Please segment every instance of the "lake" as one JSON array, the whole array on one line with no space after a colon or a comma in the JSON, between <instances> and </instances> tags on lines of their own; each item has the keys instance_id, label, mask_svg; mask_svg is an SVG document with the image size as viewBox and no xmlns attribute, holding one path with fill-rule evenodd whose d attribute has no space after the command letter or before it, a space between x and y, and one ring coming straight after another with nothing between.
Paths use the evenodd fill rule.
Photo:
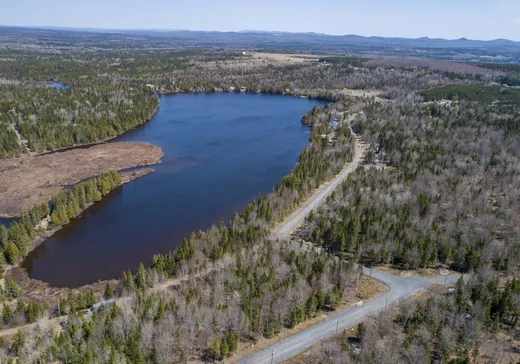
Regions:
<instances>
[{"instance_id":1,"label":"lake","mask_svg":"<svg viewBox=\"0 0 520 364\"><path fill-rule=\"evenodd\" d=\"M4 226L8 227L10 226L12 222L16 220L16 218L0 218L0 225L4 225Z\"/></svg>"},{"instance_id":2,"label":"lake","mask_svg":"<svg viewBox=\"0 0 520 364\"><path fill-rule=\"evenodd\" d=\"M164 154L163 163L153 167L157 172L118 188L83 213L82 217L72 221L29 255L23 265L32 277L60 287L76 287L102 279L118 278L124 270L136 268L140 262L150 264L154 253L171 251L193 231L204 230L223 219L229 222L234 212L240 212L256 196L267 193L296 166L300 152L309 142L310 128L301 124L301 117L319 102L295 97L232 93L184 94L162 96L159 112L149 122L115 140L149 142L162 147Z\"/></svg>"}]
</instances>

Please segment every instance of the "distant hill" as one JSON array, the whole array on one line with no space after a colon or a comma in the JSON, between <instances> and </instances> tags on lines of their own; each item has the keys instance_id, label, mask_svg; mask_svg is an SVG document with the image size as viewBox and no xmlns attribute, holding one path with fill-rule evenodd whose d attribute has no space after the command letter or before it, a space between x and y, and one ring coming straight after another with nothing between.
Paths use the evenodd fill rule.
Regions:
<instances>
[{"instance_id":1,"label":"distant hill","mask_svg":"<svg viewBox=\"0 0 520 364\"><path fill-rule=\"evenodd\" d=\"M100 33L139 34L146 35L155 34L163 36L169 35L200 39L198 40L210 39L225 42L231 40L239 40L246 41L252 38L257 39L262 38L266 40L273 40L274 36L279 41L283 41L287 42L294 41L307 42L311 43L316 42L321 42L360 45L397 46L406 46L430 48L482 48L505 47L520 47L520 42L504 39L499 39L487 41L479 40L472 40L465 38L455 39L431 38L427 37L415 38L388 37L376 36L367 37L354 34L344 35L331 35L320 33L309 32L297 33L278 31L246 30L235 32L207 31L178 30L162 29L112 29L90 28L56 27L47 26L35 27L6 27L0 26L0 28L42 29L53 30Z\"/></svg>"},{"instance_id":2,"label":"distant hill","mask_svg":"<svg viewBox=\"0 0 520 364\"><path fill-rule=\"evenodd\" d=\"M413 57L465 61L483 61L507 63L520 63L520 42L503 39L485 41L462 38L453 40L423 37L414 39L406 38L368 37L351 34L339 36L315 33L295 33L272 31L257 31L249 30L237 32L200 31L178 30L138 30L44 27L0 27L1 39L14 35L19 39L24 36L31 37L41 37L44 31L71 41L79 38L84 45L90 40L98 42L102 38L110 41L129 42L135 47L140 47L135 36L165 46L185 47L190 46L274 50L273 51L351 54L360 54L374 56Z\"/></svg>"}]
</instances>

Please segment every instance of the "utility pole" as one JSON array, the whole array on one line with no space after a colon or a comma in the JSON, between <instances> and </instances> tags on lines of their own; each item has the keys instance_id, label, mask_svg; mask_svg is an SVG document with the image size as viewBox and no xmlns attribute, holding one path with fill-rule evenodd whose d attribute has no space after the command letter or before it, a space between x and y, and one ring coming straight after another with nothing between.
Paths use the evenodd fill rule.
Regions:
<instances>
[{"instance_id":1,"label":"utility pole","mask_svg":"<svg viewBox=\"0 0 520 364\"><path fill-rule=\"evenodd\" d=\"M386 297L385 311L387 309L388 305L388 297Z\"/></svg>"},{"instance_id":2,"label":"utility pole","mask_svg":"<svg viewBox=\"0 0 520 364\"><path fill-rule=\"evenodd\" d=\"M373 263L372 261L371 265L369 278L371 278L372 275Z\"/></svg>"},{"instance_id":3,"label":"utility pole","mask_svg":"<svg viewBox=\"0 0 520 364\"><path fill-rule=\"evenodd\" d=\"M448 275L445 276L444 287L445 292L446 290L446 288Z\"/></svg>"},{"instance_id":4,"label":"utility pole","mask_svg":"<svg viewBox=\"0 0 520 364\"><path fill-rule=\"evenodd\" d=\"M274 360L275 351L273 349L272 353L271 364L273 364Z\"/></svg>"}]
</instances>

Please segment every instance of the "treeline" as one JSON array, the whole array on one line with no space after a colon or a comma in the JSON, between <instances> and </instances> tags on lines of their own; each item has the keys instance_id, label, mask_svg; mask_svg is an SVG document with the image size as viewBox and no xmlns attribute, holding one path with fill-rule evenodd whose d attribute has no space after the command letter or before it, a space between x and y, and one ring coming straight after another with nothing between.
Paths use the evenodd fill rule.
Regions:
<instances>
[{"instance_id":1,"label":"treeline","mask_svg":"<svg viewBox=\"0 0 520 364\"><path fill-rule=\"evenodd\" d=\"M11 226L7 229L4 225L0 225L0 266L3 272L6 264L15 264L21 259L25 257L31 247L32 240L37 235L40 230L50 229L67 224L69 220L74 218L85 208L90 204L100 200L102 196L106 194L122 183L122 177L117 171L111 171L107 173L76 185L73 189L59 192L49 203L45 203L23 212L18 221L13 222Z\"/></svg>"},{"instance_id":2,"label":"treeline","mask_svg":"<svg viewBox=\"0 0 520 364\"><path fill-rule=\"evenodd\" d=\"M218 229L219 239L207 242L204 236L192 234L189 239L185 239L176 252L155 255L152 267L167 276L174 276L186 262L192 262L189 266L191 270L197 269L204 265L209 260L218 260L228 253L232 253L237 249L252 245L257 239L267 236L272 225L287 216L316 188L339 172L345 164L351 161L353 157L354 141L348 122L342 122L337 130L333 131L329 124L330 120L341 115L335 110L344 110L351 106L356 101L345 99L329 105L324 108L314 108L310 113L316 116L313 126L310 145L301 152L299 163L292 172L285 176L272 193L261 197L249 204L241 214L236 214L228 226L222 221ZM330 143L322 138L321 134L333 132L337 139L334 143Z\"/></svg>"},{"instance_id":3,"label":"treeline","mask_svg":"<svg viewBox=\"0 0 520 364\"><path fill-rule=\"evenodd\" d=\"M55 196L51 202L51 223L55 226L65 225L69 220L74 218L85 208L90 204L101 200L102 196L107 194L113 189L121 185L122 181L121 175L115 171L109 171L108 173L95 177L77 185L71 190L62 191Z\"/></svg>"},{"instance_id":4,"label":"treeline","mask_svg":"<svg viewBox=\"0 0 520 364\"><path fill-rule=\"evenodd\" d=\"M426 101L435 101L444 99L456 101L463 100L469 101L490 102L497 101L509 103L520 103L520 90L512 88L499 86L486 86L464 85L450 85L422 91L420 94L424 97Z\"/></svg>"},{"instance_id":5,"label":"treeline","mask_svg":"<svg viewBox=\"0 0 520 364\"><path fill-rule=\"evenodd\" d=\"M0 134L1 138L0 143L0 159L4 158L13 157L17 157L21 155L24 151L24 147L20 143L18 137L9 124L4 120L0 119Z\"/></svg>"},{"instance_id":6,"label":"treeline","mask_svg":"<svg viewBox=\"0 0 520 364\"><path fill-rule=\"evenodd\" d=\"M520 260L518 240L520 221L513 201L520 197L519 188L520 159L517 152L520 145L517 137L520 114L518 107L507 105L462 104L457 105L412 105L405 101L391 105L371 104L352 122L354 130L365 138L380 161L389 167L382 170L361 169L350 175L347 181L330 196L325 206L308 218L309 239L343 256L366 263L391 264L405 268L434 267L444 265L460 271L469 271L485 266L504 271L514 270Z\"/></svg>"},{"instance_id":7,"label":"treeline","mask_svg":"<svg viewBox=\"0 0 520 364\"><path fill-rule=\"evenodd\" d=\"M117 362L150 363L183 362L200 358L206 361L224 360L237 350L240 342L250 342L275 336L284 328L290 328L325 311L331 311L355 293L359 274L351 264L341 263L322 252L310 250L302 252L300 246L267 241L261 238L253 243L255 247L238 249L226 258L234 264L224 264L202 276L182 276L187 280L168 289L152 289L158 282L156 273L149 274L143 266L133 277L132 284L140 288L109 306L94 313L90 319L71 311L61 334L53 335L48 328L43 328L37 333L29 335L19 334L7 348L0 349L0 358L16 357L25 362L37 361L44 363L55 361L88 363L92 362L107 363ZM207 240L218 238L216 229L205 236ZM37 340L43 337L47 340Z\"/></svg>"},{"instance_id":8,"label":"treeline","mask_svg":"<svg viewBox=\"0 0 520 364\"><path fill-rule=\"evenodd\" d=\"M354 57L348 56L332 56L328 57L323 57L319 58L318 62L325 63L335 64L337 63L342 64L346 64L355 67L363 67L365 62L369 61L371 58Z\"/></svg>"},{"instance_id":9,"label":"treeline","mask_svg":"<svg viewBox=\"0 0 520 364\"><path fill-rule=\"evenodd\" d=\"M73 310L82 307L77 305L67 311L71 316L66 330L51 343L31 347L27 344L9 346L6 355L31 359L34 352L44 362L54 357L66 362L75 360L83 362L124 360L135 363L161 363L169 361L184 361L190 358L203 358L207 360L223 360L237 349L239 343L276 335L283 327L292 327L322 311L335 310L347 296L356 294L356 283L360 273L354 270L351 264L341 263L325 254L311 250L302 252L298 243L294 246L268 240L271 226L288 214L317 186L335 174L346 163L352 159L353 138L347 122L343 120L336 131L331 128L329 121L342 115L339 111L353 106L356 101L346 99L315 111L314 115L325 115L314 122L310 145L305 150L295 170L268 195L260 197L248 205L244 212L235 215L229 224L222 222L205 232L192 233L174 252L154 256L153 265L147 269L141 264L135 272L129 271L124 273L115 293L121 297L114 306L94 314L90 322ZM335 143L323 143L320 135L325 132L337 135ZM168 281L173 285L166 289Z\"/></svg>"},{"instance_id":10,"label":"treeline","mask_svg":"<svg viewBox=\"0 0 520 364\"><path fill-rule=\"evenodd\" d=\"M142 123L153 115L159 102L153 93L182 92L239 92L243 90L254 93L261 92L271 94L301 95L335 102L344 89L379 89L387 99L401 97L412 91L455 83L479 84L483 82L480 75L457 74L447 75L443 71L418 68L409 70L397 68L390 72L383 66L364 66L363 59L351 58L330 58L320 62L289 65L278 65L259 63L229 51L159 51L137 50L130 52L119 50L98 52L94 58L81 52L64 55L55 55L33 51L24 52L4 50L6 61L0 64L0 76L8 81L0 86L1 101L0 106L0 157L16 156L28 149L37 152L103 140L120 134ZM67 89L46 88L42 85L49 80L57 80L71 86ZM13 128L20 133L21 139L14 133Z\"/></svg>"},{"instance_id":11,"label":"treeline","mask_svg":"<svg viewBox=\"0 0 520 364\"><path fill-rule=\"evenodd\" d=\"M17 155L23 149L22 144L31 151L38 152L100 141L120 134L141 124L152 116L158 105L158 99L152 95L149 89L125 89L118 86L94 84L85 88L56 89L30 85L0 85L0 94L5 101L1 108L2 114L0 120L4 120L5 125L9 124L18 131L22 140L18 141L12 129L0 128L3 137L2 148L4 155Z\"/></svg>"},{"instance_id":12,"label":"treeline","mask_svg":"<svg viewBox=\"0 0 520 364\"><path fill-rule=\"evenodd\" d=\"M357 327L356 332L346 331L311 351L311 356L305 358L306 362L325 363L395 363L402 362L425 363L437 362L458 363L498 363L508 359L509 353L515 353L517 348L507 342L515 335L520 317L520 305L517 298L520 293L520 281L516 279L509 280L503 284L486 269L479 272L467 282L459 280L453 293L438 296L432 293L427 298L404 304L398 307L395 314L391 311L384 312Z\"/></svg>"}]
</instances>

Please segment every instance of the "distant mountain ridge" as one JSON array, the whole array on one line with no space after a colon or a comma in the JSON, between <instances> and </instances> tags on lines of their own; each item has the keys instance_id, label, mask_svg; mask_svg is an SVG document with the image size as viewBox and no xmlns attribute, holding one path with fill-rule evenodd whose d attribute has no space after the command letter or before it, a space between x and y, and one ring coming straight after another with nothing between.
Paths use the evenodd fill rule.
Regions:
<instances>
[{"instance_id":1,"label":"distant mountain ridge","mask_svg":"<svg viewBox=\"0 0 520 364\"><path fill-rule=\"evenodd\" d=\"M283 41L300 41L308 42L325 41L332 43L348 44L365 46L369 45L382 46L399 46L433 48L477 48L510 47L508 46L520 47L520 41L515 41L501 38L493 40L475 40L464 38L454 39L434 38L424 37L416 38L394 37L372 36L363 36L354 34L340 35L331 35L322 33L308 32L269 31L257 30L227 31L175 30L171 29L116 29L84 28L41 26L22 27L0 26L0 28L16 28L37 29L94 33L144 34L145 35L155 34L159 35L184 36L191 38L195 36L200 39L207 37L213 40L221 38L222 40L232 38L239 40L245 40L244 37L281 37Z\"/></svg>"},{"instance_id":2,"label":"distant mountain ridge","mask_svg":"<svg viewBox=\"0 0 520 364\"><path fill-rule=\"evenodd\" d=\"M364 36L351 34L347 35L331 35L316 33L294 33L279 31L247 31L229 32L151 29L146 30L45 27L0 27L0 45L23 48L22 44L27 41L49 47L58 45L67 47L74 45L82 47L103 48L117 47L138 48L155 47L178 48L195 47L237 50L252 50L340 55L361 56L370 58L379 57L435 59L465 62L484 62L520 64L520 42L504 39L499 39L486 41L463 38L453 40L427 37L415 38Z\"/></svg>"}]
</instances>

